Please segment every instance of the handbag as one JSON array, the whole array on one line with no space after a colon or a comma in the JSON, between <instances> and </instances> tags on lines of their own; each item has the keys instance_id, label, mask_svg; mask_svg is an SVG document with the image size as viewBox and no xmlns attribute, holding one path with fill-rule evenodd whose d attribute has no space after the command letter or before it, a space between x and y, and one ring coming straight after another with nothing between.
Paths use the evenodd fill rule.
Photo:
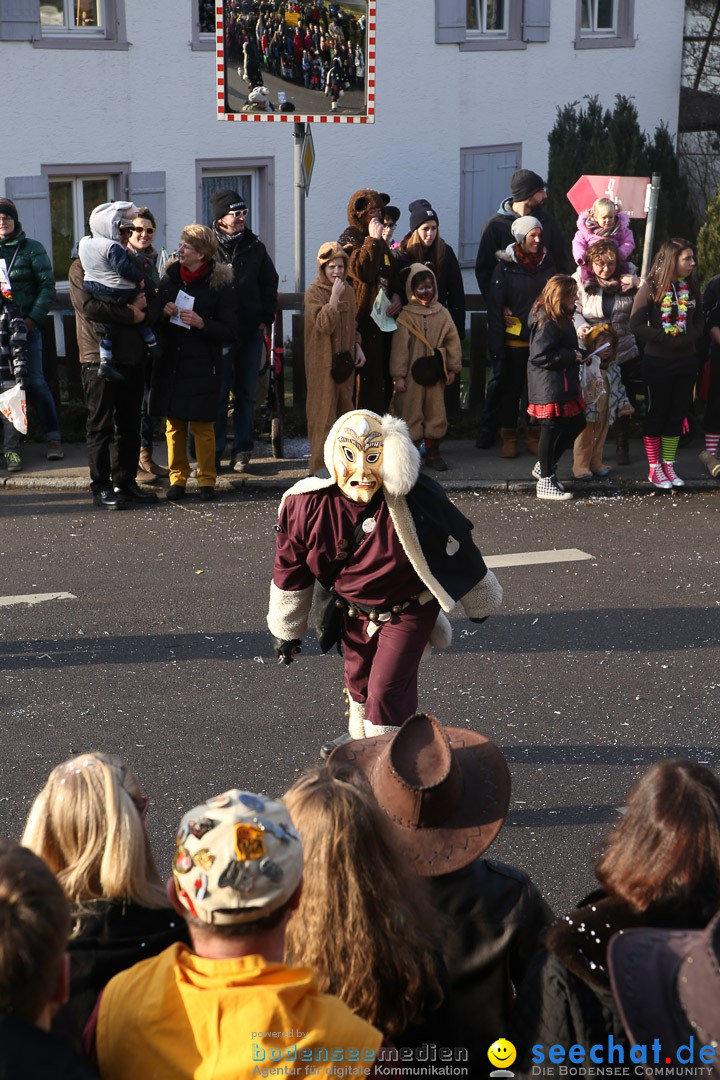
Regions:
<instances>
[{"instance_id":1,"label":"handbag","mask_svg":"<svg viewBox=\"0 0 720 1080\"><path fill-rule=\"evenodd\" d=\"M446 348L434 347L412 322L404 317L404 313L400 312L396 321L421 341L429 350L429 354L416 358L411 367L410 373L415 381L421 386L433 386L443 379L447 382L448 376Z\"/></svg>"},{"instance_id":2,"label":"handbag","mask_svg":"<svg viewBox=\"0 0 720 1080\"><path fill-rule=\"evenodd\" d=\"M341 638L345 611L345 607L342 601L338 602L339 598L334 589L334 583L341 572L348 564L364 535L362 526L365 520L373 516L380 502L381 492L377 492L369 502L364 512L359 519L347 549L347 555L333 575L329 588L325 589L328 597L325 603L317 630L318 641L322 653L325 654L336 646L338 653L342 653Z\"/></svg>"},{"instance_id":3,"label":"handbag","mask_svg":"<svg viewBox=\"0 0 720 1080\"><path fill-rule=\"evenodd\" d=\"M333 355L331 363L331 375L334 381L339 384L345 382L355 370L355 364L352 354L347 350L342 350Z\"/></svg>"}]
</instances>

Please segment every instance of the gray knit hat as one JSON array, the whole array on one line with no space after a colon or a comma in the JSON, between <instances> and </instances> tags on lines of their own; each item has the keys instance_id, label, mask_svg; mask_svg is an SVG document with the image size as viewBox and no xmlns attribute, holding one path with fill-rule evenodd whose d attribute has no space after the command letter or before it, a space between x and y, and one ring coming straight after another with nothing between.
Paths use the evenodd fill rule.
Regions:
<instances>
[{"instance_id":1,"label":"gray knit hat","mask_svg":"<svg viewBox=\"0 0 720 1080\"><path fill-rule=\"evenodd\" d=\"M530 215L526 215L515 219L512 223L511 228L512 234L515 240L518 244L523 245L527 234L532 230L538 228L542 230L542 223L535 217Z\"/></svg>"}]
</instances>

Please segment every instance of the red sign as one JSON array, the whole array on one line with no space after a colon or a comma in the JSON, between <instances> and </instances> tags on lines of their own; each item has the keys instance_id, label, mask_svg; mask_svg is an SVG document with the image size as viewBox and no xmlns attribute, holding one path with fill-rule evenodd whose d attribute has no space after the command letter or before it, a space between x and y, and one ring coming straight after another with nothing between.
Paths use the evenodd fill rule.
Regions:
<instances>
[{"instance_id":1,"label":"red sign","mask_svg":"<svg viewBox=\"0 0 720 1080\"><path fill-rule=\"evenodd\" d=\"M645 208L646 192L650 181L649 177L601 176L592 175L583 175L566 194L577 214L589 209L597 198L608 198L614 201L618 209L622 210L634 219L643 219L648 215Z\"/></svg>"}]
</instances>

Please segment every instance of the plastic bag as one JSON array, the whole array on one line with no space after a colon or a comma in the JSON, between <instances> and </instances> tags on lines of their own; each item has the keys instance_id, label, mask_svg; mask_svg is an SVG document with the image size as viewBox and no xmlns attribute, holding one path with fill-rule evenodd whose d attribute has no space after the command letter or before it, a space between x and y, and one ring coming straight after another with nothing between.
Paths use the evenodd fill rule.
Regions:
<instances>
[{"instance_id":1,"label":"plastic bag","mask_svg":"<svg viewBox=\"0 0 720 1080\"><path fill-rule=\"evenodd\" d=\"M26 395L24 389L17 384L0 395L0 413L22 434L27 434L27 422Z\"/></svg>"},{"instance_id":2,"label":"plastic bag","mask_svg":"<svg viewBox=\"0 0 720 1080\"><path fill-rule=\"evenodd\" d=\"M606 393L599 355L594 353L589 363L582 363L581 368L580 379L583 398L587 406L594 406L601 396Z\"/></svg>"}]
</instances>

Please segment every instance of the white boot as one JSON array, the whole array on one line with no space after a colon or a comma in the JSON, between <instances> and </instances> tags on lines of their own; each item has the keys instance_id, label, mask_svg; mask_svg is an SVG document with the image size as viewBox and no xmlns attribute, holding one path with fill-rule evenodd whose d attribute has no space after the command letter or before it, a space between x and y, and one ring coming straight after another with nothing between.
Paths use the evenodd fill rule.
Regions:
<instances>
[{"instance_id":1,"label":"white boot","mask_svg":"<svg viewBox=\"0 0 720 1080\"><path fill-rule=\"evenodd\" d=\"M356 701L351 697L347 688L343 688L346 701L346 715L348 719L348 730L349 734L352 739L361 739L366 737L364 724L365 720L365 707L364 703Z\"/></svg>"},{"instance_id":2,"label":"white boot","mask_svg":"<svg viewBox=\"0 0 720 1080\"><path fill-rule=\"evenodd\" d=\"M399 726L394 726L376 725L366 720L364 721L364 738L373 738L381 735L394 733L399 730Z\"/></svg>"}]
</instances>

